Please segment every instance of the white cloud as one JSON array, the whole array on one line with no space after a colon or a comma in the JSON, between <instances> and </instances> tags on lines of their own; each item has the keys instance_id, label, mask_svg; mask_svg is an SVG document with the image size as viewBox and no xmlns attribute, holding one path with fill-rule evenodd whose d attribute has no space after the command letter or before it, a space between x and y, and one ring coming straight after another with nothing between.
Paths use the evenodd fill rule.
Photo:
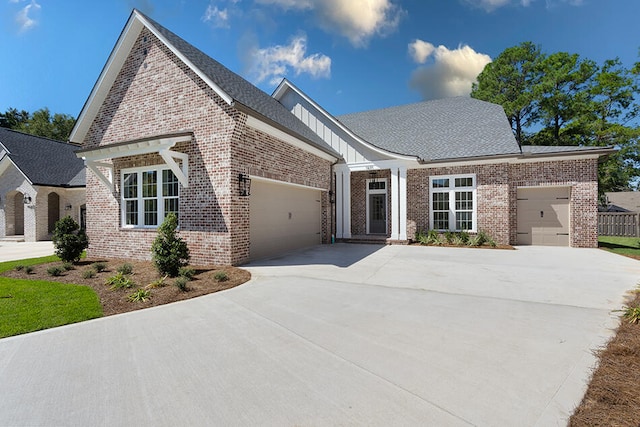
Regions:
<instances>
[{"instance_id":1,"label":"white cloud","mask_svg":"<svg viewBox=\"0 0 640 427\"><path fill-rule=\"evenodd\" d=\"M209 4L201 20L205 22L211 23L212 26L216 28L229 28L229 14L227 8L220 9L216 6Z\"/></svg>"},{"instance_id":2,"label":"white cloud","mask_svg":"<svg viewBox=\"0 0 640 427\"><path fill-rule=\"evenodd\" d=\"M15 20L19 27L19 32L26 32L38 24L37 19L33 18L33 14L40 10L41 6L34 0L32 0L29 4L22 8L16 15Z\"/></svg>"},{"instance_id":3,"label":"white cloud","mask_svg":"<svg viewBox=\"0 0 640 427\"><path fill-rule=\"evenodd\" d=\"M428 42L423 41L419 39L415 39L412 43L409 44L409 53L415 62L421 64L425 63L428 57L433 53L435 49L434 45Z\"/></svg>"},{"instance_id":4,"label":"white cloud","mask_svg":"<svg viewBox=\"0 0 640 427\"><path fill-rule=\"evenodd\" d=\"M478 75L491 60L489 56L475 51L467 45L460 46L456 49L451 50L441 45L436 48L421 61L416 60L424 58L412 54L412 50L417 46L428 47L422 53L426 52L430 43L417 40L409 44L409 52L418 63L425 63L429 57L433 56L433 63L417 68L412 74L409 84L411 88L421 93L423 100L436 99L457 96L469 96L471 91L472 83L476 81Z\"/></svg>"},{"instance_id":5,"label":"white cloud","mask_svg":"<svg viewBox=\"0 0 640 427\"><path fill-rule=\"evenodd\" d=\"M256 0L257 3L280 6L286 10L313 11L320 27L330 33L338 33L348 39L353 46L360 47L366 46L369 40L376 35L384 36L396 30L405 11L391 0L263 0Z\"/></svg>"},{"instance_id":6,"label":"white cloud","mask_svg":"<svg viewBox=\"0 0 640 427\"><path fill-rule=\"evenodd\" d=\"M254 78L256 83L260 83L267 80L273 85L278 84L281 79L286 76L290 70L297 76L304 73L309 75L313 78L326 78L330 77L331 67L331 59L327 56L322 54L316 53L306 56L307 44L307 39L305 34L294 37L288 45L278 45L261 49L256 48L250 53L251 69L250 73Z\"/></svg>"}]
</instances>

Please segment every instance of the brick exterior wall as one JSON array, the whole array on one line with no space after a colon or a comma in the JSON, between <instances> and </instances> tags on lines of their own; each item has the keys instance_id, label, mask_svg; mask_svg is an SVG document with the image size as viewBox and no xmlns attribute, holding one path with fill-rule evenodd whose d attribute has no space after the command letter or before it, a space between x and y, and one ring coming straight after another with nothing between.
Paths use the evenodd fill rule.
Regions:
<instances>
[{"instance_id":1,"label":"brick exterior wall","mask_svg":"<svg viewBox=\"0 0 640 427\"><path fill-rule=\"evenodd\" d=\"M330 162L246 126L246 115L229 106L163 44L144 28L132 49L83 142L83 148L95 147L190 129L194 135L191 143L180 143L172 149L189 155L189 187L180 189L180 235L190 247L192 264L242 264L249 257L249 198L239 196L238 175L243 173L326 189L330 189ZM126 168L164 164L157 154L114 159L114 189L113 193L88 170L87 175L87 231L90 241L88 253L91 257L150 259L150 245L156 236L156 229L130 229L121 227L120 202L120 184L121 170ZM323 194L323 215L331 221L326 190ZM323 231L323 242L331 238L326 227Z\"/></svg>"},{"instance_id":2,"label":"brick exterior wall","mask_svg":"<svg viewBox=\"0 0 640 427\"><path fill-rule=\"evenodd\" d=\"M79 206L85 203L85 188L73 189L54 187L32 186L16 168L11 165L0 177L0 237L17 235L21 231L16 229L16 219L20 222L20 216L22 216L24 241L31 242L51 239L48 230L48 216L49 212L48 199L49 194L56 193L59 197L59 218L70 216L79 224ZM25 195L31 197L32 203L26 205L21 201ZM16 196L20 201L17 205L21 211L16 217ZM71 205L73 209L65 210L66 205Z\"/></svg>"},{"instance_id":3,"label":"brick exterior wall","mask_svg":"<svg viewBox=\"0 0 640 427\"><path fill-rule=\"evenodd\" d=\"M442 175L475 174L477 189L477 229L488 233L500 244L516 244L517 208L517 188L521 186L571 186L570 208L571 222L570 238L572 247L597 247L597 159L584 160L547 161L520 163L515 164L501 163L487 165L463 166L421 169L410 169L407 173L407 235L411 239L417 231L429 230L429 177Z\"/></svg>"}]
</instances>

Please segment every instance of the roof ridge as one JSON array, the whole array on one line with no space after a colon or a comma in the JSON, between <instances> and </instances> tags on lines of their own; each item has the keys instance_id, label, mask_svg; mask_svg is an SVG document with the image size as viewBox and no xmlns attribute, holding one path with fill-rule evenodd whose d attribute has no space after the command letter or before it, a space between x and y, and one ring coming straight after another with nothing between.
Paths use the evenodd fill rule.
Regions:
<instances>
[{"instance_id":1,"label":"roof ridge","mask_svg":"<svg viewBox=\"0 0 640 427\"><path fill-rule=\"evenodd\" d=\"M381 112L398 109L406 108L419 105L440 103L448 101L456 100L475 101L493 105L500 105L497 104L467 96L454 96L450 97L442 98L412 102L405 104L401 104L378 108L343 114L334 117L340 118L340 117L377 112Z\"/></svg>"}]
</instances>

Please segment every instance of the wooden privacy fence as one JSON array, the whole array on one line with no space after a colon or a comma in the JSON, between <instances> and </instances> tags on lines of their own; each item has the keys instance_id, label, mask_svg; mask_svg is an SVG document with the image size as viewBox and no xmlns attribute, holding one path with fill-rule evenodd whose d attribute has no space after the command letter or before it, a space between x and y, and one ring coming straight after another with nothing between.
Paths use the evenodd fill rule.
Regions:
<instances>
[{"instance_id":1,"label":"wooden privacy fence","mask_svg":"<svg viewBox=\"0 0 640 427\"><path fill-rule=\"evenodd\" d=\"M633 212L598 212L598 234L604 236L640 237L640 214Z\"/></svg>"}]
</instances>

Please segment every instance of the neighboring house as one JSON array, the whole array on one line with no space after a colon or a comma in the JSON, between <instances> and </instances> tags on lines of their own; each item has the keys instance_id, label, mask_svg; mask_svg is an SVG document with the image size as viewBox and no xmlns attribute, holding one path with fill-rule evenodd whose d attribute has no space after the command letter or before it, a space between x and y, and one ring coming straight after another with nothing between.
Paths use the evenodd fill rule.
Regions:
<instances>
[{"instance_id":1,"label":"neighboring house","mask_svg":"<svg viewBox=\"0 0 640 427\"><path fill-rule=\"evenodd\" d=\"M519 149L501 106L467 98L446 99L335 117L285 79L271 97L154 21L134 10L86 103L72 132L71 141L84 147L76 153L85 159L87 167L87 227L91 256L147 258L158 226L169 211L179 215L179 235L189 244L193 263L238 264L302 247L336 240L369 239L404 243L413 238L415 231L428 229L486 231L500 243L569 245L589 248L597 245L597 160L612 150L571 147L527 147Z\"/></svg>"},{"instance_id":2,"label":"neighboring house","mask_svg":"<svg viewBox=\"0 0 640 427\"><path fill-rule=\"evenodd\" d=\"M623 192L605 192L606 206L600 206L600 211L607 212L640 212L640 192L636 191L627 191Z\"/></svg>"},{"instance_id":3,"label":"neighboring house","mask_svg":"<svg viewBox=\"0 0 640 427\"><path fill-rule=\"evenodd\" d=\"M27 134L0 127L0 238L12 240L31 242L50 239L56 221L65 216L71 216L80 224L83 220L85 209L85 168L83 162L73 153L79 146Z\"/></svg>"}]
</instances>

